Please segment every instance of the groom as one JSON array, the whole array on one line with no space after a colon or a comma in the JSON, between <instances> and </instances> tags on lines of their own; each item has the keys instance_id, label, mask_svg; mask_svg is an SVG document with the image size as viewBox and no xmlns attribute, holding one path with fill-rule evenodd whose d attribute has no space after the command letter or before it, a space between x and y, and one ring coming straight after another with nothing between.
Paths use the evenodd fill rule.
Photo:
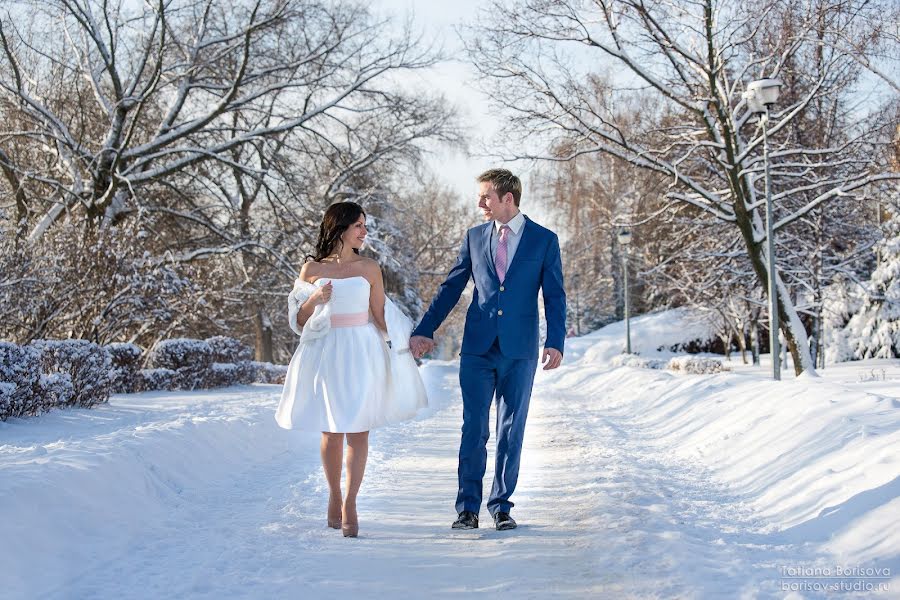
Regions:
<instances>
[{"instance_id":1,"label":"groom","mask_svg":"<svg viewBox=\"0 0 900 600\"><path fill-rule=\"evenodd\" d=\"M559 243L556 234L530 220L519 211L522 188L519 178L506 169L493 169L479 175L479 206L488 222L468 230L455 264L410 339L410 347L417 358L434 348L433 334L457 303L470 278L474 280L475 292L467 313L460 362L460 380L463 402L463 421L458 470L459 488L456 503L458 518L451 526L455 529L477 529L482 499L482 480L486 469L490 406L495 395L497 399L497 446L494 482L487 505L497 530L515 529L516 523L509 513L514 505L510 499L517 482L524 431L539 351L538 289L542 292L548 331L543 356L544 370L556 369L562 361L566 308Z\"/></svg>"}]
</instances>

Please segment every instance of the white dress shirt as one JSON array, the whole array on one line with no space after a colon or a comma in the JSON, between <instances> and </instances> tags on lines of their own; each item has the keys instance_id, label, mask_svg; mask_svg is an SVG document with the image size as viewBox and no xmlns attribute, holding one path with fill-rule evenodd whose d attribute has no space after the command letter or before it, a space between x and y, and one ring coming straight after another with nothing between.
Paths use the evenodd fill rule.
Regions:
<instances>
[{"instance_id":1,"label":"white dress shirt","mask_svg":"<svg viewBox=\"0 0 900 600\"><path fill-rule=\"evenodd\" d=\"M523 212L518 212L510 221L506 223L510 228L507 234L507 245L508 249L507 256L507 272L512 262L520 241L525 223L525 218ZM494 259L496 255L496 251L499 241L499 235L500 227L504 224L495 220L491 240L491 254Z\"/></svg>"}]
</instances>

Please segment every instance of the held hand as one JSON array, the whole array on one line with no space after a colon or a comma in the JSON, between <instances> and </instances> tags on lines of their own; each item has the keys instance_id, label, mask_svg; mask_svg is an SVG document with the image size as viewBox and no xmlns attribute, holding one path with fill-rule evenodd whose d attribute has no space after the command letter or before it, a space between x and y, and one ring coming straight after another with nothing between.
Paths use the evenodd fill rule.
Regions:
<instances>
[{"instance_id":1,"label":"held hand","mask_svg":"<svg viewBox=\"0 0 900 600\"><path fill-rule=\"evenodd\" d=\"M544 365L543 370L550 370L555 369L560 366L563 356L561 352L553 348L545 348L543 353L542 362Z\"/></svg>"},{"instance_id":2,"label":"held hand","mask_svg":"<svg viewBox=\"0 0 900 600\"><path fill-rule=\"evenodd\" d=\"M409 341L409 347L416 359L420 359L425 354L432 351L434 348L434 343L433 339L422 336L412 336Z\"/></svg>"},{"instance_id":3,"label":"held hand","mask_svg":"<svg viewBox=\"0 0 900 600\"><path fill-rule=\"evenodd\" d=\"M327 303L331 298L333 291L333 284L330 280L329 282L315 291L310 297L310 301L316 306Z\"/></svg>"}]
</instances>

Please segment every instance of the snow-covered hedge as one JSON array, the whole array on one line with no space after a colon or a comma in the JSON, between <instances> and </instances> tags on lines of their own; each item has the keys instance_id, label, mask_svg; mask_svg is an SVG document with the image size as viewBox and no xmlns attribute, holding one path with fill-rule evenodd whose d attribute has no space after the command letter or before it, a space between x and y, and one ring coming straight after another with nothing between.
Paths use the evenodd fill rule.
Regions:
<instances>
[{"instance_id":1,"label":"snow-covered hedge","mask_svg":"<svg viewBox=\"0 0 900 600\"><path fill-rule=\"evenodd\" d=\"M251 364L255 369L255 381L259 383L274 384L284 384L285 379L288 367L287 365L277 365L267 362L252 362Z\"/></svg>"},{"instance_id":2,"label":"snow-covered hedge","mask_svg":"<svg viewBox=\"0 0 900 600\"><path fill-rule=\"evenodd\" d=\"M249 384L255 382L255 370L249 361L244 361L238 364L228 363L213 363L207 375L206 383L206 387L212 388L217 387L224 387L242 384Z\"/></svg>"},{"instance_id":3,"label":"snow-covered hedge","mask_svg":"<svg viewBox=\"0 0 900 600\"><path fill-rule=\"evenodd\" d=\"M163 368L158 368L154 369L143 369L138 372L138 391L145 391L168 390L176 389L176 386L178 374L175 370Z\"/></svg>"},{"instance_id":4,"label":"snow-covered hedge","mask_svg":"<svg viewBox=\"0 0 900 600\"><path fill-rule=\"evenodd\" d=\"M68 406L75 403L75 390L72 381L72 377L70 373L52 373L41 375L41 385L43 389L43 397L46 403L47 408Z\"/></svg>"},{"instance_id":5,"label":"snow-covered hedge","mask_svg":"<svg viewBox=\"0 0 900 600\"><path fill-rule=\"evenodd\" d=\"M220 336L207 340L177 339L160 342L149 352L148 363L151 368L141 369L142 349L134 344L114 343L103 347L84 340L36 340L26 347L0 341L0 419L34 415L61 406L89 407L108 400L110 393L127 393L144 391L212 388L255 383L283 384L288 366L248 360L253 350L235 339ZM213 362L213 358L230 359L234 362Z\"/></svg>"},{"instance_id":6,"label":"snow-covered hedge","mask_svg":"<svg viewBox=\"0 0 900 600\"><path fill-rule=\"evenodd\" d=\"M148 359L148 366L152 369L169 369L175 371L176 375L174 384L176 389L189 390L198 389L206 387L213 362L213 351L207 341L182 338L159 341L150 351Z\"/></svg>"},{"instance_id":7,"label":"snow-covered hedge","mask_svg":"<svg viewBox=\"0 0 900 600\"><path fill-rule=\"evenodd\" d=\"M611 366L616 367L629 367L653 369L664 369L667 364L665 360L661 359L646 358L632 354L622 354L613 358L610 362Z\"/></svg>"},{"instance_id":8,"label":"snow-covered hedge","mask_svg":"<svg viewBox=\"0 0 900 600\"><path fill-rule=\"evenodd\" d=\"M254 353L253 348L234 338L223 336L215 336L205 340L213 352L213 363L226 363L237 364L243 362L252 360Z\"/></svg>"},{"instance_id":9,"label":"snow-covered hedge","mask_svg":"<svg viewBox=\"0 0 900 600\"><path fill-rule=\"evenodd\" d=\"M0 342L0 420L5 420L10 417L33 415L51 407L45 403L44 390L41 379L41 356L37 348L23 347L7 342Z\"/></svg>"},{"instance_id":10,"label":"snow-covered hedge","mask_svg":"<svg viewBox=\"0 0 900 600\"><path fill-rule=\"evenodd\" d=\"M9 417L12 410L13 396L17 388L15 384L8 382L0 382L0 420L4 420Z\"/></svg>"},{"instance_id":11,"label":"snow-covered hedge","mask_svg":"<svg viewBox=\"0 0 900 600\"><path fill-rule=\"evenodd\" d=\"M672 371L690 374L712 374L731 370L718 359L693 356L679 356L670 359L666 367L667 369Z\"/></svg>"},{"instance_id":12,"label":"snow-covered hedge","mask_svg":"<svg viewBox=\"0 0 900 600\"><path fill-rule=\"evenodd\" d=\"M111 383L110 372L111 362L109 354L100 345L84 340L36 340L29 345L40 352L43 374L68 374L74 394L67 396L62 388L53 388L62 394L59 398L68 398L64 405L87 407L108 401L110 393ZM54 385L66 386L57 380Z\"/></svg>"},{"instance_id":13,"label":"snow-covered hedge","mask_svg":"<svg viewBox=\"0 0 900 600\"><path fill-rule=\"evenodd\" d=\"M139 390L141 385L140 368L143 351L139 346L129 343L113 343L103 346L110 357L112 369L110 373L111 379L111 388L113 393L131 393Z\"/></svg>"}]
</instances>

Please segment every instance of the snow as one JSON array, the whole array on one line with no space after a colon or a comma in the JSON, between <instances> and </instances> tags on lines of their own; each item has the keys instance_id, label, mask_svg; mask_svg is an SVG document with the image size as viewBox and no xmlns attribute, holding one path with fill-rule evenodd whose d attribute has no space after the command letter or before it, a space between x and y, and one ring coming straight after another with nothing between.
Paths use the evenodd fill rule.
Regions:
<instances>
[{"instance_id":1,"label":"snow","mask_svg":"<svg viewBox=\"0 0 900 600\"><path fill-rule=\"evenodd\" d=\"M672 356L671 352L656 352L660 348L666 348L696 340L708 340L716 337L716 324L710 313L681 308L631 318L631 345L633 353L646 356L651 355L667 358ZM585 360L594 363L607 363L624 352L626 331L624 320L611 324L599 330L581 337L579 340L589 340L593 342L585 353Z\"/></svg>"},{"instance_id":2,"label":"snow","mask_svg":"<svg viewBox=\"0 0 900 600\"><path fill-rule=\"evenodd\" d=\"M369 465L360 498L360 539L345 539L325 525L327 494L318 456L318 436L279 430L272 419L281 386L260 384L216 390L113 395L107 406L51 412L36 419L13 419L0 425L0 509L6 517L0 543L0 580L10 598L207 598L439 597L508 594L512 597L763 598L871 597L854 593L809 591L791 594L791 585L887 585L886 598L900 590L900 459L900 360L865 361L824 368L820 376L770 381L767 368L726 362L731 371L710 375L677 374L667 370L614 366L602 358L621 341L621 323L567 342L566 362L557 372L538 372L513 512L521 526L514 532L494 532L484 510L481 530L451 532L461 409L455 362L430 361L421 368L433 404L414 421L372 432ZM663 313L634 320L635 347L677 337L670 329L683 326L678 314ZM795 576L854 568L879 570L869 578Z\"/></svg>"}]
</instances>

